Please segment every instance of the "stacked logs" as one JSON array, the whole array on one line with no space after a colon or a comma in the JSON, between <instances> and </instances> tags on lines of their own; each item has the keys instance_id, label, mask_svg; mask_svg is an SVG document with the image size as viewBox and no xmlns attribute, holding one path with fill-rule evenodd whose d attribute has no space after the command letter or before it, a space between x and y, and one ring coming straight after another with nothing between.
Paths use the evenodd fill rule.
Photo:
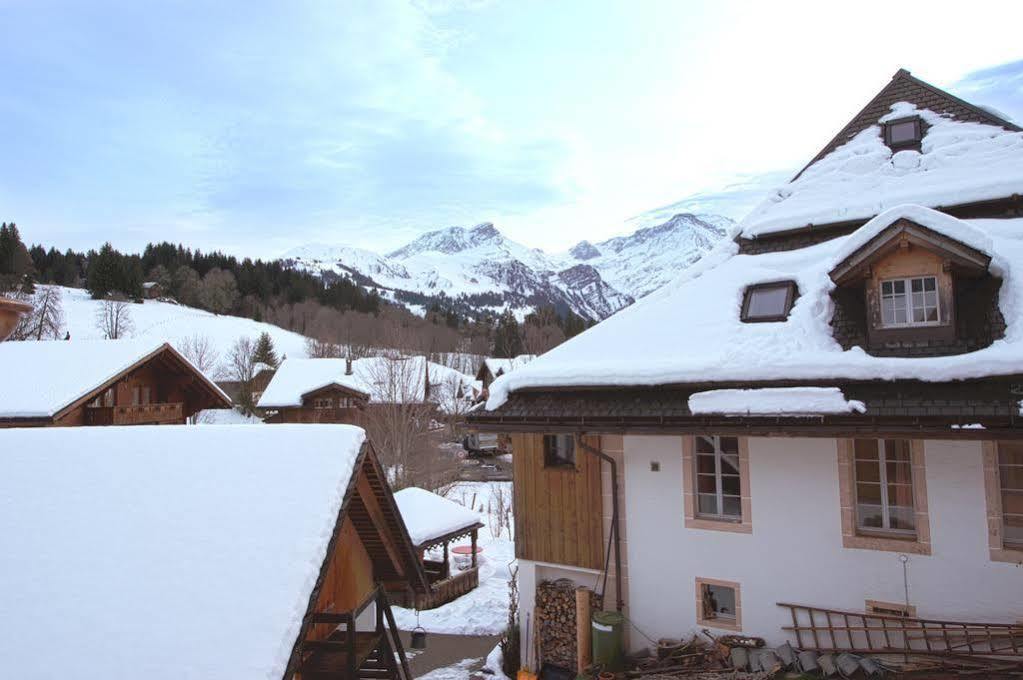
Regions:
<instances>
[{"instance_id":1,"label":"stacked logs","mask_svg":"<svg viewBox=\"0 0 1023 680\"><path fill-rule=\"evenodd\" d=\"M575 669L577 659L576 584L568 579L562 579L555 581L544 581L538 585L536 592L535 614L537 625L537 640L541 664L549 664L568 669ZM601 596L591 593L591 610L596 611L602 608Z\"/></svg>"}]
</instances>

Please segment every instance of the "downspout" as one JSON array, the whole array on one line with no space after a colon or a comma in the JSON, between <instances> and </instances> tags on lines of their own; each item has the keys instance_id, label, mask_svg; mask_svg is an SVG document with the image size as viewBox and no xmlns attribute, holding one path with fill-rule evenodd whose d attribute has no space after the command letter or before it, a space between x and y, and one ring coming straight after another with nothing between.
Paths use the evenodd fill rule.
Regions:
<instances>
[{"instance_id":1,"label":"downspout","mask_svg":"<svg viewBox=\"0 0 1023 680\"><path fill-rule=\"evenodd\" d=\"M616 610L621 612L624 607L622 584L622 573L619 522L619 492L617 462L612 458L599 449L591 446L584 441L585 432L579 432L578 443L582 449L596 456L610 465L611 469L612 505L611 537L613 542L615 561L616 603Z\"/></svg>"}]
</instances>

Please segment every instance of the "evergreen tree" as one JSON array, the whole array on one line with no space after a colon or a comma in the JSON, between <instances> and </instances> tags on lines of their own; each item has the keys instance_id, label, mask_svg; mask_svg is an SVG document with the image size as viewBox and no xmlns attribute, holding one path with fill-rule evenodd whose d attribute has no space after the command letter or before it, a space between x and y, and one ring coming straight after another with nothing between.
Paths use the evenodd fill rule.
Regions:
<instances>
[{"instance_id":1,"label":"evergreen tree","mask_svg":"<svg viewBox=\"0 0 1023 680\"><path fill-rule=\"evenodd\" d=\"M511 310L507 308L499 319L494 332L494 343L493 356L503 358L512 358L523 353L523 345L518 322Z\"/></svg>"},{"instance_id":2,"label":"evergreen tree","mask_svg":"<svg viewBox=\"0 0 1023 680\"><path fill-rule=\"evenodd\" d=\"M118 280L120 276L120 256L108 241L102 247L98 253L90 252L87 274L87 287L93 299L103 299L113 292L118 291Z\"/></svg>"},{"instance_id":3,"label":"evergreen tree","mask_svg":"<svg viewBox=\"0 0 1023 680\"><path fill-rule=\"evenodd\" d=\"M0 292L24 288L26 277L30 277L34 272L32 257L22 241L17 226L13 223L8 224L4 223L0 225Z\"/></svg>"},{"instance_id":4,"label":"evergreen tree","mask_svg":"<svg viewBox=\"0 0 1023 680\"><path fill-rule=\"evenodd\" d=\"M253 355L253 361L256 363L262 363L277 368L279 364L274 345L271 337L268 332L263 332L258 338Z\"/></svg>"}]
</instances>

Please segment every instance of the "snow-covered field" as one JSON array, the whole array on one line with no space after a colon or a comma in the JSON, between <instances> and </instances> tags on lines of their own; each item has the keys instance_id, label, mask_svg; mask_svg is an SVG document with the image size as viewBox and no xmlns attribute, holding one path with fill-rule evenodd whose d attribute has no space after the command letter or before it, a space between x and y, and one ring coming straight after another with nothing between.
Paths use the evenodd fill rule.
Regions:
<instances>
[{"instance_id":1,"label":"snow-covered field","mask_svg":"<svg viewBox=\"0 0 1023 680\"><path fill-rule=\"evenodd\" d=\"M507 527L497 530L499 509L502 504L509 509L505 520L510 523L511 482L459 482L447 495L448 499L461 503L477 512L485 526L480 531L478 545L483 548L480 563L480 587L444 606L419 613L418 624L428 631L436 633L472 635L494 635L502 633L507 626L509 583L515 559L513 537ZM397 625L401 630L411 630L418 625L414 610L395 607L394 612Z\"/></svg>"},{"instance_id":2,"label":"snow-covered field","mask_svg":"<svg viewBox=\"0 0 1023 680\"><path fill-rule=\"evenodd\" d=\"M269 333L279 356L306 357L305 337L271 324L233 316L215 314L186 306L154 300L148 300L141 304L131 304L130 311L134 329L129 335L138 338L152 338L167 341L179 349L186 338L197 335L207 337L222 359L235 341L244 336L254 339L264 332ZM57 287L61 291L66 326L73 340L86 339L102 339L104 336L96 324L96 315L101 303L91 299L87 290L63 287Z\"/></svg>"}]
</instances>

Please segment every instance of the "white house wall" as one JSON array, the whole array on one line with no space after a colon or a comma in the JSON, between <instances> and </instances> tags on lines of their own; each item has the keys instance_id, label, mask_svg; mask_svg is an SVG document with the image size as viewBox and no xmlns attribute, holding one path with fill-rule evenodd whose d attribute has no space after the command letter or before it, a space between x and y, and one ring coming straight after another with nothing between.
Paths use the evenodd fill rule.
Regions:
<instances>
[{"instance_id":1,"label":"white house wall","mask_svg":"<svg viewBox=\"0 0 1023 680\"><path fill-rule=\"evenodd\" d=\"M781 627L792 622L788 610L776 606L777 601L862 611L866 599L900 603L904 601L903 566L898 552L843 548L840 511L837 443L834 439L750 438L749 443L752 534L684 528L682 438L662 436L625 436L624 441L627 547L630 578L628 610L634 623L651 637L676 637L682 632L696 629L695 578L700 577L740 582L742 630L777 644L786 639ZM921 617L1012 623L1023 618L1023 567L989 560L981 444L977 442L927 441L924 446L932 555L908 555L909 600ZM643 638L632 635L633 646L642 646ZM651 462L659 462L659 471L652 471Z\"/></svg>"}]
</instances>

